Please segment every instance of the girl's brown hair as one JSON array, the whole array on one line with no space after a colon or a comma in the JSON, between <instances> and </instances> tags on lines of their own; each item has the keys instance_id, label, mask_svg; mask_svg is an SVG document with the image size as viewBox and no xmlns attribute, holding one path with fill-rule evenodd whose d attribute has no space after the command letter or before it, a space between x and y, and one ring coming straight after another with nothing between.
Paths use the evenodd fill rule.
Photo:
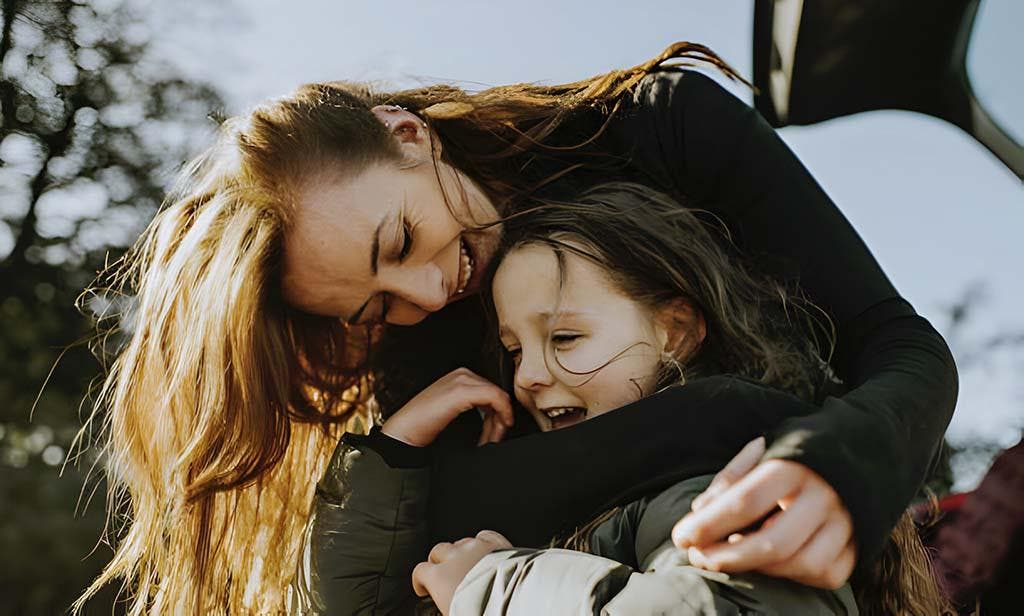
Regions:
<instances>
[{"instance_id":1,"label":"girl's brown hair","mask_svg":"<svg viewBox=\"0 0 1024 616\"><path fill-rule=\"evenodd\" d=\"M82 299L100 295L121 312L101 315L102 341L111 341L112 362L78 442L97 439L107 477L115 550L112 560L74 606L78 612L101 586L120 579L128 591L129 613L264 613L285 610L314 487L346 422L365 417L376 378L366 365L375 332L345 327L334 319L306 315L290 309L281 298L279 275L282 240L303 183L329 166L333 173L354 174L374 163L400 163L395 142L370 110L376 104L402 104L426 120L443 143L447 161L480 183L498 203L508 203L531 188L517 181L515 157L542 147L570 115L581 110L607 119L643 77L671 61L700 61L736 75L705 46L679 42L644 64L565 85L507 85L472 94L445 85L393 93L378 92L365 85L338 82L312 84L223 124L217 143L184 170L176 188L133 248L99 277Z\"/></svg>"},{"instance_id":2,"label":"girl's brown hair","mask_svg":"<svg viewBox=\"0 0 1024 616\"><path fill-rule=\"evenodd\" d=\"M641 184L613 183L593 188L571 202L543 202L510 218L491 271L496 270L502 258L519 247L538 244L551 248L560 259L567 252L595 262L622 293L654 310L682 298L703 313L708 335L696 350L669 367L674 371L665 373L677 382L723 373L738 374L813 402L838 387L827 366L834 336L828 317L801 296L796 288L788 288L750 267L732 245L726 228L706 212L686 208L672 199ZM852 582L860 611L866 615L940 615L950 608L939 588L911 516L905 513L891 534L879 560L858 570ZM561 546L587 552L590 534L616 511L602 513L560 542Z\"/></svg>"}]
</instances>

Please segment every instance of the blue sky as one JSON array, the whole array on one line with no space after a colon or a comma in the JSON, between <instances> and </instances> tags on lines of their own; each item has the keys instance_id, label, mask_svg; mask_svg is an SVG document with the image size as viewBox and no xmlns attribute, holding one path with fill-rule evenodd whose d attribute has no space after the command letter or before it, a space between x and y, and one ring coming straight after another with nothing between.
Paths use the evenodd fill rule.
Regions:
<instances>
[{"instance_id":1,"label":"blue sky","mask_svg":"<svg viewBox=\"0 0 1024 616\"><path fill-rule=\"evenodd\" d=\"M452 0L442 2L321 0L285 3L271 0L239 1L234 13L202 3L185 3L187 18L153 7L159 27L159 50L191 74L217 83L229 100L231 114L308 81L340 79L381 81L398 87L446 80L471 88L518 81L564 82L647 60L673 41L690 40L708 44L748 77L751 71L752 1L646 0L634 3L589 0L496 2ZM993 353L984 362L968 362L972 344L1001 331L1024 332L1024 249L1019 238L1024 229L1024 191L1020 182L985 150L955 128L937 120L907 112L871 112L814 126L786 128L781 133L857 228L902 294L941 331L949 332L945 309L972 285L982 285L984 298L967 329L949 340L962 366L960 403L949 434L954 441L979 438L1013 444L1024 421L1024 385L1015 376L1024 373L1024 351ZM1024 4L1016 0L983 0L969 62L975 87L996 118L1024 139L1024 43L1017 32L1024 23ZM960 487L969 487L977 477L971 473L960 477ZM749 101L749 94L733 86L733 91Z\"/></svg>"}]
</instances>

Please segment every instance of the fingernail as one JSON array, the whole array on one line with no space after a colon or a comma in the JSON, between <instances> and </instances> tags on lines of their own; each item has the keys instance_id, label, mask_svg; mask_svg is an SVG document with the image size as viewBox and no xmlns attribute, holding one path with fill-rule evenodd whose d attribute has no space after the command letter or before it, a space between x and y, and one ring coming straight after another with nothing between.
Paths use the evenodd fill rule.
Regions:
<instances>
[{"instance_id":1,"label":"fingernail","mask_svg":"<svg viewBox=\"0 0 1024 616\"><path fill-rule=\"evenodd\" d=\"M687 556L690 564L697 567L704 568L704 566L707 561L706 557L700 549L695 547L690 547L687 551Z\"/></svg>"},{"instance_id":2,"label":"fingernail","mask_svg":"<svg viewBox=\"0 0 1024 616\"><path fill-rule=\"evenodd\" d=\"M691 535L692 531L691 526L684 517L674 528L672 532L672 538L674 543L677 547L684 548L688 547L693 543Z\"/></svg>"},{"instance_id":3,"label":"fingernail","mask_svg":"<svg viewBox=\"0 0 1024 616\"><path fill-rule=\"evenodd\" d=\"M706 492L704 492L695 497L691 503L691 508L694 512L703 507L708 499Z\"/></svg>"}]
</instances>

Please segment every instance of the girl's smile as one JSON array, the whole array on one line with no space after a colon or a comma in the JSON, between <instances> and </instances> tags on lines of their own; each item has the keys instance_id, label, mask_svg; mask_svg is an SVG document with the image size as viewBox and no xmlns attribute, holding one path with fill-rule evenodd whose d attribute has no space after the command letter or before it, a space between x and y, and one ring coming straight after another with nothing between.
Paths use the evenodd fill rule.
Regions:
<instances>
[{"instance_id":1,"label":"girl's smile","mask_svg":"<svg viewBox=\"0 0 1024 616\"><path fill-rule=\"evenodd\" d=\"M514 390L516 397L545 431L567 427L630 403L648 394L657 382L668 334L653 311L622 294L595 263L570 251L561 251L561 259L549 246L527 245L513 249L500 264L493 282L493 292L502 343L511 356L515 366Z\"/></svg>"}]
</instances>

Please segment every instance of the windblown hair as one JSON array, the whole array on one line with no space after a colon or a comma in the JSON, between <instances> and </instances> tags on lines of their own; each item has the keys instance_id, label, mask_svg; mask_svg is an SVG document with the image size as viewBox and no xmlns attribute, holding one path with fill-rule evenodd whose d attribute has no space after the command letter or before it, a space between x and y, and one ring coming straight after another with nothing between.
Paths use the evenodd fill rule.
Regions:
<instances>
[{"instance_id":1,"label":"windblown hair","mask_svg":"<svg viewBox=\"0 0 1024 616\"><path fill-rule=\"evenodd\" d=\"M644 185L622 182L597 186L570 202L547 201L507 219L502 244L493 262L495 270L504 255L529 244L550 247L562 265L567 252L594 262L623 294L654 311L682 298L703 315L707 330L703 343L689 356L670 366L660 386L716 374L737 374L812 401L818 400L831 382L827 368L833 342L832 324L825 313L778 281L744 266L730 243L727 229L707 212L684 207L675 200Z\"/></svg>"},{"instance_id":2,"label":"windblown hair","mask_svg":"<svg viewBox=\"0 0 1024 616\"><path fill-rule=\"evenodd\" d=\"M113 360L77 443L82 446L95 436L107 476L115 553L109 564L73 607L78 612L101 586L119 580L127 590L129 613L266 613L286 610L287 588L294 575L314 487L346 422L366 419L375 381L366 361L377 333L289 310L280 293L281 244L303 185L325 171L353 175L373 164L401 164L399 149L370 109L377 104L401 104L426 120L442 143L447 161L478 182L502 208L534 187L517 182L517 157L542 146L577 111L608 118L642 78L672 60L705 62L735 77L735 72L700 44L678 43L647 63L573 83L553 86L521 85L497 87L473 94L444 85L394 93L376 92L364 84L316 83L224 123L215 145L185 169L176 189L133 248L103 273L84 296L125 310L102 315L100 341L111 341Z\"/></svg>"},{"instance_id":3,"label":"windblown hair","mask_svg":"<svg viewBox=\"0 0 1024 616\"><path fill-rule=\"evenodd\" d=\"M801 296L797 288L789 288L745 263L742 255L732 246L726 227L704 211L687 208L663 194L639 184L610 183L589 190L571 202L543 202L508 219L502 244L492 264L492 275L504 257L522 246L547 245L556 255L564 273L564 254L572 253L596 263L620 292L654 311L682 298L701 312L708 328L703 342L694 352L667 365L661 386L723 373L738 374L813 402L838 386L827 365L835 335L827 315ZM867 616L897 615L926 616L950 613L912 519L907 512L899 519L878 561L857 571L852 583L860 611ZM555 543L570 549L588 551L590 534L616 512L610 509ZM489 298L490 316L494 319L493 298Z\"/></svg>"}]
</instances>

